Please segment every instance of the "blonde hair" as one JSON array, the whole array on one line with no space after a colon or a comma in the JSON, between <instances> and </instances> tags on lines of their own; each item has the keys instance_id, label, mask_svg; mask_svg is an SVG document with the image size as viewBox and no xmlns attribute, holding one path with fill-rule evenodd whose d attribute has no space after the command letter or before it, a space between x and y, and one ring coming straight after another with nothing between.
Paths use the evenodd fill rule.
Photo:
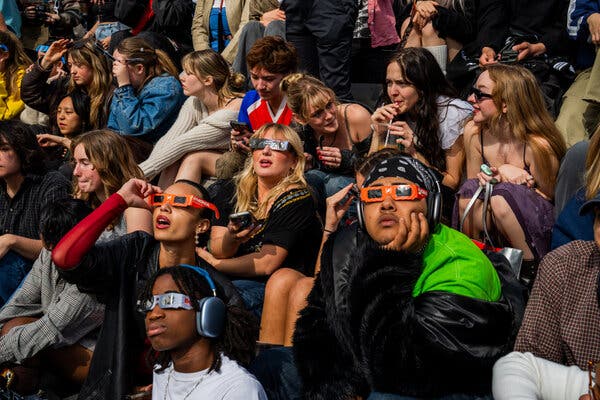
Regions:
<instances>
[{"instance_id":1,"label":"blonde hair","mask_svg":"<svg viewBox=\"0 0 600 400\"><path fill-rule=\"evenodd\" d=\"M141 60L132 64L142 64L146 75L145 79L139 90L150 80L155 77L166 73L176 77L179 75L177 69L168 55L163 51L159 49L154 49L146 40L136 37L129 37L120 42L117 49L127 59L137 59Z\"/></svg>"},{"instance_id":2,"label":"blonde hair","mask_svg":"<svg viewBox=\"0 0 600 400\"><path fill-rule=\"evenodd\" d=\"M500 112L489 121L490 128L494 130L500 129L501 118L506 118L513 136L518 141L527 145L531 146L534 160L540 175L544 181L555 183L557 171L553 170L551 156L555 156L559 162L566 152L566 145L563 137L555 125L553 119L546 109L540 88L533 74L524 67L499 64L487 67L490 78L495 84L492 94L492 100L500 111L505 105L506 113ZM551 147L549 152L547 144Z\"/></svg>"},{"instance_id":3,"label":"blonde hair","mask_svg":"<svg viewBox=\"0 0 600 400\"><path fill-rule=\"evenodd\" d=\"M243 97L243 85L245 85L245 80L244 76L238 73L232 73L227 62L222 56L211 49L190 52L184 56L182 60L182 66L186 74L191 74L200 79L210 76L213 78L213 83L218 95L218 100L219 106L224 106L227 100L236 97Z\"/></svg>"},{"instance_id":4,"label":"blonde hair","mask_svg":"<svg viewBox=\"0 0 600 400\"><path fill-rule=\"evenodd\" d=\"M302 123L307 123L310 118L310 108L318 109L322 109L331 101L337 102L335 94L333 90L324 85L321 81L311 76L300 73L295 73L285 77L280 84L282 91L287 95L287 103L292 112L297 116Z\"/></svg>"},{"instance_id":5,"label":"blonde hair","mask_svg":"<svg viewBox=\"0 0 600 400\"><path fill-rule=\"evenodd\" d=\"M600 189L600 125L598 125L590 140L586 158L586 171L585 175L586 191L585 196L587 200L594 198L598 193Z\"/></svg>"},{"instance_id":6,"label":"blonde hair","mask_svg":"<svg viewBox=\"0 0 600 400\"><path fill-rule=\"evenodd\" d=\"M0 31L0 44L4 44L8 49L8 55L4 71L7 92L10 96L15 92L19 91L19 95L16 97L20 97L19 77L24 73L24 69L28 67L32 62L25 52L23 45L17 36L11 32L7 31L4 32ZM19 70L23 70L20 75Z\"/></svg>"},{"instance_id":7,"label":"blonde hair","mask_svg":"<svg viewBox=\"0 0 600 400\"><path fill-rule=\"evenodd\" d=\"M71 152L74 153L75 148L81 144L88 158L98 173L102 182L104 195L107 198L114 193L125 183L132 178L143 178L143 173L135 162L131 151L125 139L118 134L108 129L86 132L72 139ZM87 202L94 208L102 203L95 193L83 193L78 187L76 179L74 177L74 196Z\"/></svg>"},{"instance_id":8,"label":"blonde hair","mask_svg":"<svg viewBox=\"0 0 600 400\"><path fill-rule=\"evenodd\" d=\"M235 177L237 190L236 191L237 197L236 212L247 211L252 212L257 219L263 219L267 217L270 205L282 194L293 186L307 187L307 185L304 175L305 159L303 146L299 136L293 129L284 125L271 123L261 126L252 136L252 138L263 138L267 132L281 135L289 142L292 147L291 151L295 156L297 161L296 165L286 177L281 180L278 184L269 191L267 196L258 204L257 197L258 178L255 172L253 160L251 156L247 158L244 169Z\"/></svg>"},{"instance_id":9,"label":"blonde hair","mask_svg":"<svg viewBox=\"0 0 600 400\"><path fill-rule=\"evenodd\" d=\"M92 71L92 82L84 88L90 99L90 114L89 118L90 124L93 128L98 128L106 123L106 121L100 121L99 116L100 112L104 109L104 101L110 92L112 84L112 73L107 58L96 49L93 39L85 40L79 42L81 45L70 49L68 53L74 63L85 66ZM69 88L69 92L73 92L77 86L71 77Z\"/></svg>"}]
</instances>

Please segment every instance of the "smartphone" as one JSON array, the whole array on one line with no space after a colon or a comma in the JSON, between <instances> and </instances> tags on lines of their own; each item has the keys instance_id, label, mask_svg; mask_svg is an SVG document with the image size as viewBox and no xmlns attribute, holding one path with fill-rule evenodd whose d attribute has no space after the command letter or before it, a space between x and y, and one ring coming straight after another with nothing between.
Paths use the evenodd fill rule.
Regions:
<instances>
[{"instance_id":1,"label":"smartphone","mask_svg":"<svg viewBox=\"0 0 600 400\"><path fill-rule=\"evenodd\" d=\"M256 222L256 220L252 214L252 213L248 211L236 213L230 215L229 218L230 222L238 227L238 230L242 230L247 228Z\"/></svg>"},{"instance_id":2,"label":"smartphone","mask_svg":"<svg viewBox=\"0 0 600 400\"><path fill-rule=\"evenodd\" d=\"M253 131L250 125L244 122L234 121L230 121L230 126L232 129L237 131L241 133L245 131L247 131L251 133L253 133Z\"/></svg>"}]
</instances>

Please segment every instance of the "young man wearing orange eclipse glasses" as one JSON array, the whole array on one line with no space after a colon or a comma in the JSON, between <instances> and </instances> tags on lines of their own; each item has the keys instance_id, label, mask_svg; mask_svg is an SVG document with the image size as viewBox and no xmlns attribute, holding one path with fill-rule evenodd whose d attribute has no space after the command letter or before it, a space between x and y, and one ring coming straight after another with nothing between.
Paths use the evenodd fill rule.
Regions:
<instances>
[{"instance_id":1,"label":"young man wearing orange eclipse glasses","mask_svg":"<svg viewBox=\"0 0 600 400\"><path fill-rule=\"evenodd\" d=\"M400 155L391 157L377 164L365 179L358 203L359 229L355 246L336 239L342 232L331 234L323 249L321 260L321 270L307 299L308 304L297 321L293 340L295 360L301 378L306 399L333 398L343 392L348 398L389 399L436 398L456 394L469 396L489 393L493 362L511 348L516 307L512 307L510 293L503 296L500 278L490 260L468 237L440 223L441 198L439 181L429 168L409 156ZM339 254L351 253L342 264Z\"/></svg>"}]
</instances>

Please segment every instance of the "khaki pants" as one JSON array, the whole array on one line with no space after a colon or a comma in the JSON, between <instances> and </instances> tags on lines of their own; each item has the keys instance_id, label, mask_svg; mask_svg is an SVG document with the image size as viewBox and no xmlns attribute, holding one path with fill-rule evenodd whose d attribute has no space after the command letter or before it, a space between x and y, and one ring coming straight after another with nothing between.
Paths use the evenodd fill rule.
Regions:
<instances>
[{"instance_id":1,"label":"khaki pants","mask_svg":"<svg viewBox=\"0 0 600 400\"><path fill-rule=\"evenodd\" d=\"M591 136L595 130L600 120L600 52L597 51L595 61L592 67L581 72L563 97L563 103L561 107L559 115L556 121L556 125L562 133L568 146L570 146Z\"/></svg>"}]
</instances>

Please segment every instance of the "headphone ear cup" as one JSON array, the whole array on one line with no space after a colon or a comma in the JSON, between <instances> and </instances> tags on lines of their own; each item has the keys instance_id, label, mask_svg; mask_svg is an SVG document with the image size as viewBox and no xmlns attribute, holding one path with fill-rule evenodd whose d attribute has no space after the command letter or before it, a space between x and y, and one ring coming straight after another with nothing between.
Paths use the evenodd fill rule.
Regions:
<instances>
[{"instance_id":1,"label":"headphone ear cup","mask_svg":"<svg viewBox=\"0 0 600 400\"><path fill-rule=\"evenodd\" d=\"M441 193L435 193L433 197L430 205L428 205L429 208L428 213L429 223L430 229L434 229L440 221L441 216L442 202L442 198Z\"/></svg>"},{"instance_id":2,"label":"headphone ear cup","mask_svg":"<svg viewBox=\"0 0 600 400\"><path fill-rule=\"evenodd\" d=\"M204 337L214 338L219 336L223 332L226 316L226 306L220 298L216 297L206 297L199 301L199 305L200 311L196 312L196 327L199 334Z\"/></svg>"},{"instance_id":3,"label":"headphone ear cup","mask_svg":"<svg viewBox=\"0 0 600 400\"><path fill-rule=\"evenodd\" d=\"M359 227L364 230L365 229L364 218L364 209L363 211L364 205L360 199L357 199L356 202L357 219L358 221Z\"/></svg>"}]
</instances>

